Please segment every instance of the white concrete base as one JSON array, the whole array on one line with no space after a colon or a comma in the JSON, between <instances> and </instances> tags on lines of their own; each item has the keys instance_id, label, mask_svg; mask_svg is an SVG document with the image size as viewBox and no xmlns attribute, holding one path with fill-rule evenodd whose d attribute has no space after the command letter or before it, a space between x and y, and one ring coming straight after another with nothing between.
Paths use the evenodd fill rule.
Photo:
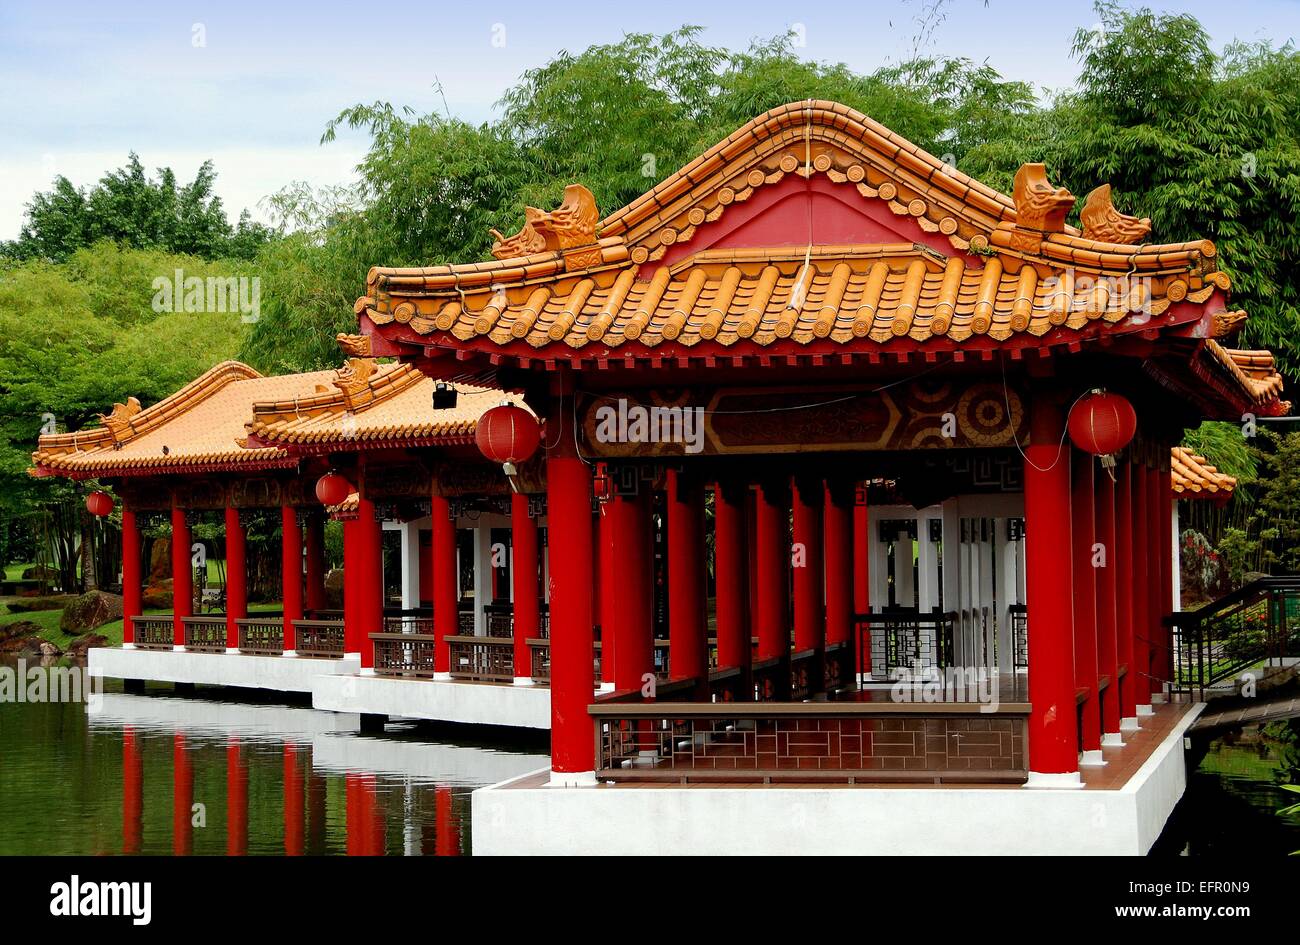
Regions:
<instances>
[{"instance_id":1,"label":"white concrete base","mask_svg":"<svg viewBox=\"0 0 1300 945\"><path fill-rule=\"evenodd\" d=\"M1149 852L1186 785L1182 737L1203 706L1187 713L1121 790L1027 790L967 787L841 786L812 787L746 786L661 786L633 789L607 785L581 791L512 786L510 781L473 792L473 855L717 855L1141 855Z\"/></svg>"},{"instance_id":2,"label":"white concrete base","mask_svg":"<svg viewBox=\"0 0 1300 945\"><path fill-rule=\"evenodd\" d=\"M535 680L529 676L520 677L519 675L513 678L512 684L516 686L532 686L536 685Z\"/></svg>"},{"instance_id":3,"label":"white concrete base","mask_svg":"<svg viewBox=\"0 0 1300 945\"><path fill-rule=\"evenodd\" d=\"M610 682L599 682L597 692L610 692L614 691L616 687L614 683Z\"/></svg>"},{"instance_id":4,"label":"white concrete base","mask_svg":"<svg viewBox=\"0 0 1300 945\"><path fill-rule=\"evenodd\" d=\"M1150 704L1140 704L1136 706L1136 712L1139 717L1150 716L1154 715L1154 707Z\"/></svg>"},{"instance_id":5,"label":"white concrete base","mask_svg":"<svg viewBox=\"0 0 1300 945\"><path fill-rule=\"evenodd\" d=\"M1106 763L1102 749L1082 751L1080 759L1080 765L1084 767L1101 767L1106 765Z\"/></svg>"},{"instance_id":6,"label":"white concrete base","mask_svg":"<svg viewBox=\"0 0 1300 945\"><path fill-rule=\"evenodd\" d=\"M1062 790L1071 790L1080 789L1084 786L1079 771L1056 773L1032 772L1028 773L1028 780L1023 787L1031 789Z\"/></svg>"},{"instance_id":7,"label":"white concrete base","mask_svg":"<svg viewBox=\"0 0 1300 945\"><path fill-rule=\"evenodd\" d=\"M546 788L594 788L598 786L594 771L586 772L558 772L552 770Z\"/></svg>"},{"instance_id":8,"label":"white concrete base","mask_svg":"<svg viewBox=\"0 0 1300 945\"><path fill-rule=\"evenodd\" d=\"M267 705L184 698L162 695L140 695L117 693L103 693L97 708L87 710L88 724L93 728L107 726L115 729L127 724L141 730L178 731L222 739L234 737L291 743L310 743L324 733L356 731L359 723L357 715L316 712L312 709L278 705Z\"/></svg>"},{"instance_id":9,"label":"white concrete base","mask_svg":"<svg viewBox=\"0 0 1300 945\"><path fill-rule=\"evenodd\" d=\"M1122 717L1120 724L1120 732L1127 732L1136 731L1140 730L1140 725L1137 717Z\"/></svg>"},{"instance_id":10,"label":"white concrete base","mask_svg":"<svg viewBox=\"0 0 1300 945\"><path fill-rule=\"evenodd\" d=\"M1111 733L1103 733L1101 739L1101 743L1103 747L1123 747L1125 744L1121 732L1115 732Z\"/></svg>"},{"instance_id":11,"label":"white concrete base","mask_svg":"<svg viewBox=\"0 0 1300 945\"><path fill-rule=\"evenodd\" d=\"M537 686L532 687L470 682L395 678L373 675L316 677L312 687L312 704L316 709L432 720L455 723L501 726L550 730L550 688Z\"/></svg>"},{"instance_id":12,"label":"white concrete base","mask_svg":"<svg viewBox=\"0 0 1300 945\"><path fill-rule=\"evenodd\" d=\"M1167 695L1163 692L1155 692L1151 694L1152 706L1165 704L1169 701Z\"/></svg>"},{"instance_id":13,"label":"white concrete base","mask_svg":"<svg viewBox=\"0 0 1300 945\"><path fill-rule=\"evenodd\" d=\"M339 659L315 659L244 655L236 653L197 653L189 651L109 648L92 648L88 655L88 671L92 676L261 689L285 692L311 692L314 677L354 673L359 670L359 660Z\"/></svg>"}]
</instances>

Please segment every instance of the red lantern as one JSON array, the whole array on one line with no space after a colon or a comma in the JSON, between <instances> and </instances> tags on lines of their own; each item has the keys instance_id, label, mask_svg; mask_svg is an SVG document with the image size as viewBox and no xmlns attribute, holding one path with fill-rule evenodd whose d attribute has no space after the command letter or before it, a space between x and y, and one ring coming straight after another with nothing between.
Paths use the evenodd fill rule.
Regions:
<instances>
[{"instance_id":1,"label":"red lantern","mask_svg":"<svg viewBox=\"0 0 1300 945\"><path fill-rule=\"evenodd\" d=\"M1071 440L1078 448L1095 455L1107 455L1114 454L1129 444L1135 434L1137 421L1134 409L1130 402L1123 396L1101 390L1094 390L1086 394L1073 406L1068 419L1068 429Z\"/></svg>"},{"instance_id":2,"label":"red lantern","mask_svg":"<svg viewBox=\"0 0 1300 945\"><path fill-rule=\"evenodd\" d=\"M516 465L525 461L533 455L540 443L540 432L537 420L530 412L513 403L504 403L486 411L478 420L476 431L476 442L483 455L490 460L508 467L507 474L513 474Z\"/></svg>"},{"instance_id":3,"label":"red lantern","mask_svg":"<svg viewBox=\"0 0 1300 945\"><path fill-rule=\"evenodd\" d=\"M99 517L106 517L111 513L114 507L114 500L106 491L96 490L88 494L86 498L86 508L93 515Z\"/></svg>"},{"instance_id":4,"label":"red lantern","mask_svg":"<svg viewBox=\"0 0 1300 945\"><path fill-rule=\"evenodd\" d=\"M342 476L334 472L330 472L320 478L317 483L315 490L318 501L327 506L335 506L344 502L353 491L352 485Z\"/></svg>"}]
</instances>

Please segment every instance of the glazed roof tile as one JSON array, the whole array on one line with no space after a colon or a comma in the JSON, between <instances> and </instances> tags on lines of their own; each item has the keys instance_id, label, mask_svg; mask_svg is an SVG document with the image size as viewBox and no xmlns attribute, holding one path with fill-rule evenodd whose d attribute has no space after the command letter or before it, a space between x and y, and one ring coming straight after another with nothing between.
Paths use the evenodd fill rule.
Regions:
<instances>
[{"instance_id":1,"label":"glazed roof tile","mask_svg":"<svg viewBox=\"0 0 1300 945\"><path fill-rule=\"evenodd\" d=\"M1171 452L1171 477L1173 493L1180 498L1207 498L1227 499L1236 487L1237 479L1220 472L1203 457L1184 447L1174 447Z\"/></svg>"}]
</instances>

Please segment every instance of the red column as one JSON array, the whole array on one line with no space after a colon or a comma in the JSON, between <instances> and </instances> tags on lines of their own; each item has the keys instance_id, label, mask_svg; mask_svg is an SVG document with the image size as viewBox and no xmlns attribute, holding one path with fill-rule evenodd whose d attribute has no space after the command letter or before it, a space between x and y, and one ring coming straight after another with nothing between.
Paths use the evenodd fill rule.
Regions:
<instances>
[{"instance_id":1,"label":"red column","mask_svg":"<svg viewBox=\"0 0 1300 945\"><path fill-rule=\"evenodd\" d=\"M1065 424L1064 410L1047 392L1039 391L1030 400L1030 444L1026 451L1025 483L1026 537L1030 543L1026 557L1026 581L1028 620L1028 684L1031 707L1028 748L1031 772L1048 775L1078 772L1074 690L1072 590L1070 544L1070 466L1068 453L1058 448Z\"/></svg>"},{"instance_id":2,"label":"red column","mask_svg":"<svg viewBox=\"0 0 1300 945\"><path fill-rule=\"evenodd\" d=\"M362 628L360 613L360 560L363 537L360 533L360 522L356 519L346 519L343 525L344 549L344 593L343 597L345 645L345 652L359 654L370 648Z\"/></svg>"},{"instance_id":3,"label":"red column","mask_svg":"<svg viewBox=\"0 0 1300 945\"><path fill-rule=\"evenodd\" d=\"M788 488L782 484L764 482L757 492L755 512L755 572L756 610L754 614L755 631L758 638L758 658L763 659L788 656L790 643L788 619L789 605L789 574L790 552L787 533Z\"/></svg>"},{"instance_id":4,"label":"red column","mask_svg":"<svg viewBox=\"0 0 1300 945\"><path fill-rule=\"evenodd\" d=\"M142 553L140 532L135 511L124 504L122 511L122 566L123 594L123 643L133 643L134 637L132 618L142 615L141 557Z\"/></svg>"},{"instance_id":5,"label":"red column","mask_svg":"<svg viewBox=\"0 0 1300 945\"><path fill-rule=\"evenodd\" d=\"M1102 724L1103 734L1117 734L1120 729L1120 707L1118 665L1117 599L1116 595L1118 558L1116 534L1116 496L1117 484L1108 473L1103 472L1096 476L1096 541L1102 545L1105 554L1104 565L1096 571L1096 616L1098 647L1097 656L1099 674L1108 678L1108 686L1101 694Z\"/></svg>"},{"instance_id":6,"label":"red column","mask_svg":"<svg viewBox=\"0 0 1300 945\"><path fill-rule=\"evenodd\" d=\"M792 543L794 646L796 651L819 649L824 645L823 550L822 508L824 501L824 486L820 479L795 477L792 495Z\"/></svg>"},{"instance_id":7,"label":"red column","mask_svg":"<svg viewBox=\"0 0 1300 945\"><path fill-rule=\"evenodd\" d=\"M1146 468L1138 461L1132 467L1132 547L1133 579L1131 604L1132 622L1132 657L1128 677L1132 683L1134 699L1137 706L1150 706L1149 657L1149 625L1150 606L1149 597L1152 591L1152 576L1150 572L1151 545L1148 532L1148 496Z\"/></svg>"},{"instance_id":8,"label":"red column","mask_svg":"<svg viewBox=\"0 0 1300 945\"><path fill-rule=\"evenodd\" d=\"M174 855L190 855L193 850L192 817L193 795L193 771L185 748L185 736L178 732L174 735L173 758L173 843Z\"/></svg>"},{"instance_id":9,"label":"red column","mask_svg":"<svg viewBox=\"0 0 1300 945\"><path fill-rule=\"evenodd\" d=\"M382 531L373 500L361 496L358 503L357 522L357 533L359 537L358 576L357 584L359 600L357 614L362 637L361 668L372 668L374 663L374 647L368 635L383 631L382 543L381 539Z\"/></svg>"},{"instance_id":10,"label":"red column","mask_svg":"<svg viewBox=\"0 0 1300 945\"><path fill-rule=\"evenodd\" d=\"M174 644L184 645L184 631L183 618L193 615L193 580L191 554L192 534L185 510L174 503L171 514L172 526L173 613L174 627Z\"/></svg>"},{"instance_id":11,"label":"red column","mask_svg":"<svg viewBox=\"0 0 1300 945\"><path fill-rule=\"evenodd\" d=\"M227 856L241 856L247 854L248 770L243 758L241 744L237 738L231 737L226 746L227 769Z\"/></svg>"},{"instance_id":12,"label":"red column","mask_svg":"<svg viewBox=\"0 0 1300 945\"><path fill-rule=\"evenodd\" d=\"M458 608L459 604L457 562L456 525L448 498L435 494L432 498L431 566L433 570L432 581L432 602L435 640L435 672L441 674L450 673L450 655L448 638L458 634Z\"/></svg>"},{"instance_id":13,"label":"red column","mask_svg":"<svg viewBox=\"0 0 1300 945\"><path fill-rule=\"evenodd\" d=\"M547 450L548 539L550 552L552 773L554 783L588 783L595 766L593 725L587 711L594 692L593 653L593 629L590 578L593 562L591 518L591 470L575 450L571 390L554 395L546 426L548 438L554 433L556 446Z\"/></svg>"},{"instance_id":14,"label":"red column","mask_svg":"<svg viewBox=\"0 0 1300 945\"><path fill-rule=\"evenodd\" d=\"M140 854L142 847L143 779L143 765L141 751L134 728L127 726L123 731L123 854Z\"/></svg>"},{"instance_id":15,"label":"red column","mask_svg":"<svg viewBox=\"0 0 1300 945\"><path fill-rule=\"evenodd\" d=\"M246 529L238 508L227 505L225 509L226 578L226 606L227 646L233 648L238 647L239 641L237 620L247 617Z\"/></svg>"},{"instance_id":16,"label":"red column","mask_svg":"<svg viewBox=\"0 0 1300 945\"><path fill-rule=\"evenodd\" d=\"M864 615L870 612L869 510L867 484L863 482L856 485L853 513L853 578L854 610L856 614ZM869 673L871 668L870 633L855 634L853 642L858 649L856 656L858 673Z\"/></svg>"},{"instance_id":17,"label":"red column","mask_svg":"<svg viewBox=\"0 0 1300 945\"><path fill-rule=\"evenodd\" d=\"M1147 635L1149 651L1149 693L1163 693L1163 683L1168 674L1165 669L1168 654L1163 642L1166 634L1163 619L1168 609L1171 581L1165 549L1170 526L1161 510L1170 501L1170 492L1161 493L1161 477L1158 465L1154 464L1146 469L1148 532L1149 580L1151 587L1148 597L1149 614L1147 624Z\"/></svg>"},{"instance_id":18,"label":"red column","mask_svg":"<svg viewBox=\"0 0 1300 945\"><path fill-rule=\"evenodd\" d=\"M1117 664L1124 668L1123 678L1118 680L1120 720L1132 720L1131 724L1136 724L1135 691L1135 672L1133 658L1133 612L1132 603L1134 592L1133 504L1132 497L1133 467L1127 459L1117 464L1117 481L1115 495L1115 544L1116 552L1113 562L1115 581Z\"/></svg>"},{"instance_id":19,"label":"red column","mask_svg":"<svg viewBox=\"0 0 1300 945\"><path fill-rule=\"evenodd\" d=\"M621 570L616 556L615 529L616 516L611 499L600 502L598 513L598 567L600 574L600 587L598 621L601 628L601 683L616 687L616 668L617 664L615 627L618 623L618 613L621 605L622 589L618 583Z\"/></svg>"},{"instance_id":20,"label":"red column","mask_svg":"<svg viewBox=\"0 0 1300 945\"><path fill-rule=\"evenodd\" d=\"M851 642L854 599L852 492L850 484L828 481L825 490L824 523L826 618L825 641L827 645Z\"/></svg>"},{"instance_id":21,"label":"red column","mask_svg":"<svg viewBox=\"0 0 1300 945\"><path fill-rule=\"evenodd\" d=\"M1071 521L1073 569L1074 639L1075 685L1087 690L1086 700L1079 710L1082 714L1081 751L1100 751L1101 726L1097 709L1098 691L1098 652L1096 602L1097 582L1094 561L1095 528L1094 455L1071 449L1072 469Z\"/></svg>"},{"instance_id":22,"label":"red column","mask_svg":"<svg viewBox=\"0 0 1300 945\"><path fill-rule=\"evenodd\" d=\"M715 488L715 602L718 669L739 668L747 670L752 665L748 605L748 548L746 538L746 512L745 503L748 490L743 483L733 480L718 482Z\"/></svg>"},{"instance_id":23,"label":"red column","mask_svg":"<svg viewBox=\"0 0 1300 945\"><path fill-rule=\"evenodd\" d=\"M299 759L298 748L287 742L283 748L284 804L284 840L285 856L303 856L304 828L304 781Z\"/></svg>"},{"instance_id":24,"label":"red column","mask_svg":"<svg viewBox=\"0 0 1300 945\"><path fill-rule=\"evenodd\" d=\"M705 506L701 485L693 474L669 469L667 491L668 589L670 652L670 678L705 680L708 672L706 617Z\"/></svg>"},{"instance_id":25,"label":"red column","mask_svg":"<svg viewBox=\"0 0 1300 945\"><path fill-rule=\"evenodd\" d=\"M297 509L285 503L281 508L282 532L282 586L284 650L293 650L295 642L293 621L303 619L303 551L302 532L297 519Z\"/></svg>"},{"instance_id":26,"label":"red column","mask_svg":"<svg viewBox=\"0 0 1300 945\"><path fill-rule=\"evenodd\" d=\"M1173 677L1173 655L1172 627L1165 625L1164 619L1181 608L1180 593L1175 592L1180 576L1175 574L1174 548L1177 537L1174 533L1174 511L1176 499L1173 494L1169 458L1170 450L1162 446L1155 487L1158 503L1162 571L1164 592L1161 598L1160 614L1161 618L1159 639L1163 650L1161 668L1163 678L1171 681Z\"/></svg>"},{"instance_id":27,"label":"red column","mask_svg":"<svg viewBox=\"0 0 1300 945\"><path fill-rule=\"evenodd\" d=\"M538 534L537 521L530 513L530 498L527 494L516 492L511 496L511 514L513 559L511 571L513 587L514 676L516 681L525 682L531 680L531 651L527 642L529 638L537 638L540 632L538 564Z\"/></svg>"},{"instance_id":28,"label":"red column","mask_svg":"<svg viewBox=\"0 0 1300 945\"><path fill-rule=\"evenodd\" d=\"M654 673L653 628L653 596L649 496L620 494L607 501L605 513L611 533L611 550L619 575L616 605L611 616L610 630L615 652L614 682L617 690L640 690L645 684L645 675Z\"/></svg>"},{"instance_id":29,"label":"red column","mask_svg":"<svg viewBox=\"0 0 1300 945\"><path fill-rule=\"evenodd\" d=\"M307 514L305 526L305 554L306 576L305 603L306 610L314 612L326 609L324 528L324 518L320 512L312 511Z\"/></svg>"}]
</instances>

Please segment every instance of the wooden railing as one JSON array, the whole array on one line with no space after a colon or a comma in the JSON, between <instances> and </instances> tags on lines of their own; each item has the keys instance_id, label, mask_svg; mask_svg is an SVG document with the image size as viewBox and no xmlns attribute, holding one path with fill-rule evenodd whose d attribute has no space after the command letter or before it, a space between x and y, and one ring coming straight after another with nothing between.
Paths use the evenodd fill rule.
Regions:
<instances>
[{"instance_id":1,"label":"wooden railing","mask_svg":"<svg viewBox=\"0 0 1300 945\"><path fill-rule=\"evenodd\" d=\"M598 779L621 781L788 781L1024 783L1027 775L1026 732L1029 704L1000 705L996 712L984 713L979 706L951 706L941 710L925 704L857 703L686 703L637 701L628 694L613 694L620 698L598 700L588 708L596 726Z\"/></svg>"},{"instance_id":2,"label":"wooden railing","mask_svg":"<svg viewBox=\"0 0 1300 945\"><path fill-rule=\"evenodd\" d=\"M457 636L447 637L450 654L451 675L456 678L491 681L512 681L514 677L513 639L488 636Z\"/></svg>"},{"instance_id":3,"label":"wooden railing","mask_svg":"<svg viewBox=\"0 0 1300 945\"><path fill-rule=\"evenodd\" d=\"M379 633L370 635L374 649L374 670L377 675L408 677L432 677L435 672L435 637L431 634L401 633Z\"/></svg>"},{"instance_id":4,"label":"wooden railing","mask_svg":"<svg viewBox=\"0 0 1300 945\"><path fill-rule=\"evenodd\" d=\"M1023 604L1011 604L1008 609L1011 626L1013 660L1012 658L1013 669L1028 668L1027 611L1027 607Z\"/></svg>"},{"instance_id":5,"label":"wooden railing","mask_svg":"<svg viewBox=\"0 0 1300 945\"><path fill-rule=\"evenodd\" d=\"M935 668L942 669L953 665L954 651L953 633L957 617L955 612L942 613L938 611L924 612L913 609L899 609L867 614L858 614L855 619L859 650L869 646L872 675L886 677L895 670L904 669L914 672L925 672Z\"/></svg>"},{"instance_id":6,"label":"wooden railing","mask_svg":"<svg viewBox=\"0 0 1300 945\"><path fill-rule=\"evenodd\" d=\"M210 653L224 653L226 649L226 618L222 616L187 616L182 618L186 651Z\"/></svg>"},{"instance_id":7,"label":"wooden railing","mask_svg":"<svg viewBox=\"0 0 1300 945\"><path fill-rule=\"evenodd\" d=\"M284 638L283 615L278 616L264 616L236 619L239 649L242 654L257 655L282 655L284 651Z\"/></svg>"},{"instance_id":8,"label":"wooden railing","mask_svg":"<svg viewBox=\"0 0 1300 945\"><path fill-rule=\"evenodd\" d=\"M391 634L432 634L434 630L434 623L432 615L424 614L417 615L404 614L400 615L387 615L383 618L384 622L384 632Z\"/></svg>"},{"instance_id":9,"label":"wooden railing","mask_svg":"<svg viewBox=\"0 0 1300 945\"><path fill-rule=\"evenodd\" d=\"M535 682L550 683L550 639L530 638L527 642L531 655L531 670L530 675Z\"/></svg>"},{"instance_id":10,"label":"wooden railing","mask_svg":"<svg viewBox=\"0 0 1300 945\"><path fill-rule=\"evenodd\" d=\"M134 634L134 646L147 649L174 649L174 615L156 615L154 616L136 616L131 618Z\"/></svg>"},{"instance_id":11,"label":"wooden railing","mask_svg":"<svg viewBox=\"0 0 1300 945\"><path fill-rule=\"evenodd\" d=\"M484 606L485 624L486 635L490 637L507 638L512 636L514 623L514 613L512 604L506 603L504 604L489 604Z\"/></svg>"},{"instance_id":12,"label":"wooden railing","mask_svg":"<svg viewBox=\"0 0 1300 945\"><path fill-rule=\"evenodd\" d=\"M460 635L474 635L476 627L474 612L471 610L462 610L458 612L458 628Z\"/></svg>"},{"instance_id":13,"label":"wooden railing","mask_svg":"<svg viewBox=\"0 0 1300 945\"><path fill-rule=\"evenodd\" d=\"M344 625L343 620L311 619L293 621L295 632L295 650L299 657L318 658L340 658L344 655L345 641Z\"/></svg>"}]
</instances>

